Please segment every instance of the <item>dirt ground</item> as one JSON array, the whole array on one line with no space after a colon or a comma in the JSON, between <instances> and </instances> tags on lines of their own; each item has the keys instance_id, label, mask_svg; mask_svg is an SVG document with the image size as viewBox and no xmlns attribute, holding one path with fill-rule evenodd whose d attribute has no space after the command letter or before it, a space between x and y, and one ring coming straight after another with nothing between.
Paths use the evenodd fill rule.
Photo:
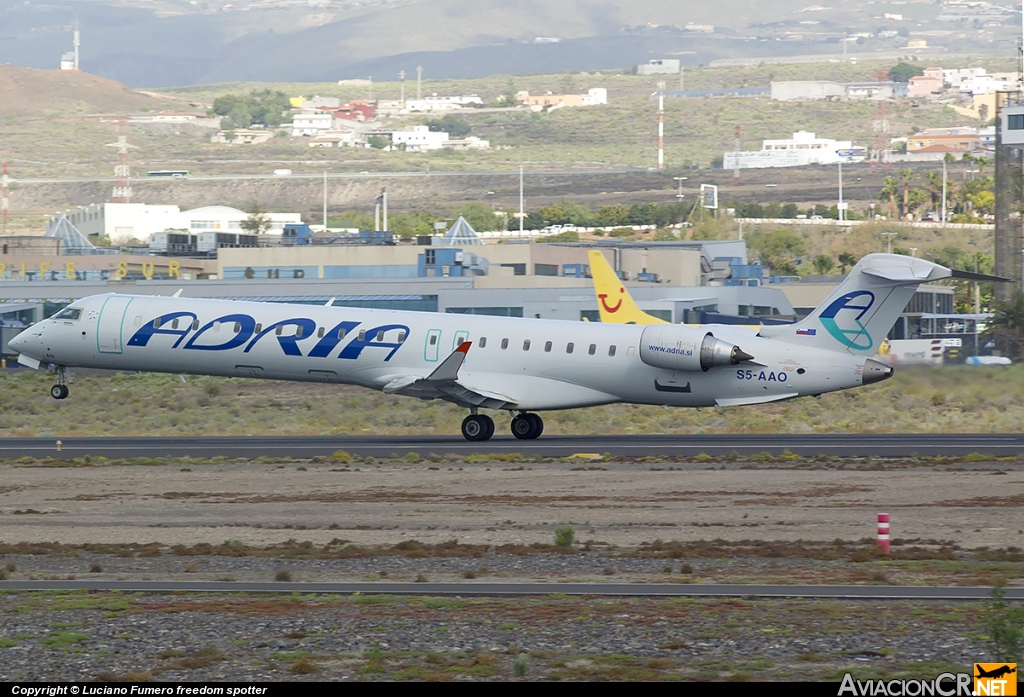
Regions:
<instances>
[{"instance_id":1,"label":"dirt ground","mask_svg":"<svg viewBox=\"0 0 1024 697\"><path fill-rule=\"evenodd\" d=\"M544 462L508 463L431 462L374 464L297 463L288 465L255 463L207 465L174 463L150 466L53 467L0 465L0 542L218 544L237 539L249 545L265 545L294 539L324 544L337 537L365 545L392 544L411 539L434 543L455 539L464 544L550 543L556 525L574 525L577 539L630 547L655 540L857 540L875 535L877 512L891 513L893 538L953 541L966 548L1024 546L1024 473L1018 463L974 463L957 467L884 464L852 460L841 463L778 465L731 463Z\"/></svg>"}]
</instances>

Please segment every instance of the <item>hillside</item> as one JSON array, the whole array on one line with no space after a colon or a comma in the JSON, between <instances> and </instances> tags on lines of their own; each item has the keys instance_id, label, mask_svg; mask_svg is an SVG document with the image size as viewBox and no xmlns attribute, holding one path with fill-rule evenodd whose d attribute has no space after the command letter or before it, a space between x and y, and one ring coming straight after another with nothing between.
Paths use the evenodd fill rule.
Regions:
<instances>
[{"instance_id":1,"label":"hillside","mask_svg":"<svg viewBox=\"0 0 1024 697\"><path fill-rule=\"evenodd\" d=\"M712 3L682 3L666 0L632 3L622 0L419 0L324 1L302 6L286 1L162 0L129 5L113 0L75 1L59 5L37 5L16 0L0 0L0 61L38 68L55 68L63 52L71 49L71 29L76 20L82 31L82 68L136 87L203 84L220 81L331 81L354 77L393 77L402 69L411 77L419 65L432 77L475 77L582 70L628 69L651 58L679 56L685 65L696 66L716 59L842 52L840 42L845 35L864 33L853 46L858 53L901 49L913 35L927 36L929 50L1014 55L1018 26L1008 11L980 22L938 22L943 6L936 3L902 3L898 19L883 17L883 6L869 0L841 0L825 8L794 0L763 3L729 0ZM687 23L714 26L713 34L687 28ZM536 37L556 37L558 42L537 44Z\"/></svg>"},{"instance_id":2,"label":"hillside","mask_svg":"<svg viewBox=\"0 0 1024 697\"><path fill-rule=\"evenodd\" d=\"M0 64L0 117L24 117L62 115L84 115L98 113L132 113L149 110L181 109L182 105L178 102L138 93L115 81L81 72L52 70L39 70Z\"/></svg>"}]
</instances>

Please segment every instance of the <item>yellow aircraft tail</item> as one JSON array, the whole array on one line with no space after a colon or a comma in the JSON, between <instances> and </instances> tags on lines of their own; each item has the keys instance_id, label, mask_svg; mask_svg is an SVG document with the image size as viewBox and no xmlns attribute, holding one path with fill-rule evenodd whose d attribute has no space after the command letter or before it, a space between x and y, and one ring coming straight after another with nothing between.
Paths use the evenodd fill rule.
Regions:
<instances>
[{"instance_id":1,"label":"yellow aircraft tail","mask_svg":"<svg viewBox=\"0 0 1024 697\"><path fill-rule=\"evenodd\" d=\"M640 310L613 269L608 263L602 252L595 250L589 250L590 265L601 321L607 323L633 324L644 325L669 323Z\"/></svg>"}]
</instances>

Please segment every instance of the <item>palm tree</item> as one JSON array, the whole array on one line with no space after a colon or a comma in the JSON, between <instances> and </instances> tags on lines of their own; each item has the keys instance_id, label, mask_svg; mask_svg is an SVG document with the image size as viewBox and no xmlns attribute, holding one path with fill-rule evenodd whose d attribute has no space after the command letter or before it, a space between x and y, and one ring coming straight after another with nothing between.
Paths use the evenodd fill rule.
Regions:
<instances>
[{"instance_id":1,"label":"palm tree","mask_svg":"<svg viewBox=\"0 0 1024 697\"><path fill-rule=\"evenodd\" d=\"M900 211L900 217L901 219L907 214L909 206L909 184L911 180L915 178L915 172L909 168L901 168L898 174L900 183L903 185L903 196L902 207Z\"/></svg>"},{"instance_id":2,"label":"palm tree","mask_svg":"<svg viewBox=\"0 0 1024 697\"><path fill-rule=\"evenodd\" d=\"M896 212L896 206L895 197L898 190L898 182L893 176L888 176L883 179L882 189L880 190L879 199L888 204L889 217L894 217Z\"/></svg>"},{"instance_id":3,"label":"palm tree","mask_svg":"<svg viewBox=\"0 0 1024 697\"><path fill-rule=\"evenodd\" d=\"M1018 293L1012 301L996 303L994 316L989 320L987 328L984 333L985 340L994 340L999 348L1013 360L1018 361L1024 356L1024 294Z\"/></svg>"},{"instance_id":4,"label":"palm tree","mask_svg":"<svg viewBox=\"0 0 1024 697\"><path fill-rule=\"evenodd\" d=\"M856 264L857 260L853 255L847 252L845 252L838 255L838 261L841 267L841 274L845 275L847 267L851 267Z\"/></svg>"}]
</instances>

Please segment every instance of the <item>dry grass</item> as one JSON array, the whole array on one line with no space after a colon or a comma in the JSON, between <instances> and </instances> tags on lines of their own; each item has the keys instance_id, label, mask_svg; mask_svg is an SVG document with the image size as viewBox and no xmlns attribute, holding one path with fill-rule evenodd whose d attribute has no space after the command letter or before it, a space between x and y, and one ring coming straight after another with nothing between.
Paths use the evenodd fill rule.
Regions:
<instances>
[{"instance_id":1,"label":"dry grass","mask_svg":"<svg viewBox=\"0 0 1024 697\"><path fill-rule=\"evenodd\" d=\"M27 372L0 374L0 389L6 397L0 404L0 436L143 435L220 435L457 434L465 411L443 402L426 402L388 395L360 388L250 380L197 377L182 385L175 376L154 374L80 375L69 399L58 403L47 395L51 377ZM771 405L693 410L621 404L545 414L546 434L628 433L696 433L1017 432L1024 421L1024 365L1005 368L974 368L953 366L940 368L904 368L891 380L874 386L825 395L820 400L802 399ZM933 395L943 395L942 403L936 407Z\"/></svg>"}]
</instances>

